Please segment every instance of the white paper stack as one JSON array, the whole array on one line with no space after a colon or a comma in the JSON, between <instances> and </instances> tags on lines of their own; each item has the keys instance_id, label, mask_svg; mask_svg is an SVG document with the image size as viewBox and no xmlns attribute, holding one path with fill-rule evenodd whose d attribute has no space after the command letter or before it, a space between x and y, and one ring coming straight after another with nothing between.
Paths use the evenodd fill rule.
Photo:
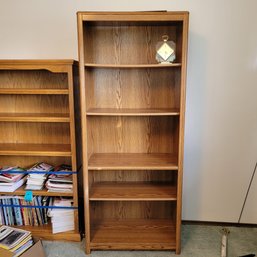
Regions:
<instances>
[{"instance_id":1,"label":"white paper stack","mask_svg":"<svg viewBox=\"0 0 257 257\"><path fill-rule=\"evenodd\" d=\"M63 174L63 172L70 172L72 168L71 167L70 165L62 164L62 165L55 167L54 171L57 173L49 175L48 179L46 183L46 187L48 190L48 192L72 192L73 190L73 186L72 175L70 174ZM58 173L59 171L59 175Z\"/></svg>"},{"instance_id":2,"label":"white paper stack","mask_svg":"<svg viewBox=\"0 0 257 257\"><path fill-rule=\"evenodd\" d=\"M50 165L42 162L43 163L38 163L33 166L32 168L28 169L28 171L42 172L46 172L44 173L32 173L28 175L26 187L25 189L28 190L40 190L44 187L44 183L47 178L48 175L47 172L52 170L53 168L54 167Z\"/></svg>"},{"instance_id":3,"label":"white paper stack","mask_svg":"<svg viewBox=\"0 0 257 257\"><path fill-rule=\"evenodd\" d=\"M0 172L3 172L5 172L0 175L0 191L3 192L13 192L20 187L26 182L26 179L25 174L21 173L12 173L12 172L18 171L17 172L25 171L21 168L17 167L4 167L4 168L0 170ZM8 172L11 171L11 173L7 173L4 173L6 172Z\"/></svg>"},{"instance_id":4,"label":"white paper stack","mask_svg":"<svg viewBox=\"0 0 257 257\"><path fill-rule=\"evenodd\" d=\"M48 215L51 219L52 225L52 232L53 234L67 231L74 230L75 226L74 225L74 209L56 209L54 208L49 210ZM67 199L55 198L53 202L53 206L59 206L72 207L72 199Z\"/></svg>"}]
</instances>

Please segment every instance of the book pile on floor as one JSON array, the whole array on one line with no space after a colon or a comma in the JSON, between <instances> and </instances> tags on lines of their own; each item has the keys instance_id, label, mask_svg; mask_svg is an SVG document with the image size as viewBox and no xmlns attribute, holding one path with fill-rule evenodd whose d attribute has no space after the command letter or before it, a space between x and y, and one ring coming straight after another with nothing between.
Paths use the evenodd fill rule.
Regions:
<instances>
[{"instance_id":1,"label":"book pile on floor","mask_svg":"<svg viewBox=\"0 0 257 257\"><path fill-rule=\"evenodd\" d=\"M72 209L61 209L53 208L48 211L48 216L51 217L52 229L52 233L58 233L67 231L74 230L74 210ZM59 206L72 207L73 203L73 199L63 198L59 198L55 197L53 201L53 206Z\"/></svg>"},{"instance_id":2,"label":"book pile on floor","mask_svg":"<svg viewBox=\"0 0 257 257\"><path fill-rule=\"evenodd\" d=\"M46 183L46 187L48 190L48 192L72 192L73 190L72 174L64 174L60 173L62 174L53 174L49 175L48 179ZM54 171L56 172L61 171L71 171L72 169L70 165L64 165L65 164L55 167Z\"/></svg>"},{"instance_id":3,"label":"book pile on floor","mask_svg":"<svg viewBox=\"0 0 257 257\"><path fill-rule=\"evenodd\" d=\"M25 170L19 167L5 167L1 169L0 170L0 191L3 192L13 192L18 188L22 186L26 181L27 176L24 175L26 174L18 173L14 173L12 172L18 171L23 171ZM11 172L12 173L5 173L7 172Z\"/></svg>"},{"instance_id":4,"label":"book pile on floor","mask_svg":"<svg viewBox=\"0 0 257 257\"><path fill-rule=\"evenodd\" d=\"M43 172L41 173L32 173L28 175L26 186L25 190L40 190L44 187L44 183L47 178L48 174L46 173L53 170L53 166L50 165L42 162L43 163L38 163L31 167L28 171L37 172ZM43 173L44 171L45 173Z\"/></svg>"},{"instance_id":5,"label":"book pile on floor","mask_svg":"<svg viewBox=\"0 0 257 257\"><path fill-rule=\"evenodd\" d=\"M25 201L23 197L17 196L0 196L0 225L14 225L18 226L29 225L34 226L43 225L48 223L47 208L33 208L33 206L41 206L45 207L49 206L49 202L52 197L46 196L45 197L41 196L34 196L32 202ZM9 207L3 207L3 205L14 205ZM21 207L23 206L32 206L29 208Z\"/></svg>"},{"instance_id":6,"label":"book pile on floor","mask_svg":"<svg viewBox=\"0 0 257 257\"><path fill-rule=\"evenodd\" d=\"M6 226L1 226L0 229L0 248L2 248L8 250L13 253L14 253L14 257L18 257L19 256L25 251L33 245L33 240L31 234L31 232L24 230L19 229Z\"/></svg>"}]
</instances>

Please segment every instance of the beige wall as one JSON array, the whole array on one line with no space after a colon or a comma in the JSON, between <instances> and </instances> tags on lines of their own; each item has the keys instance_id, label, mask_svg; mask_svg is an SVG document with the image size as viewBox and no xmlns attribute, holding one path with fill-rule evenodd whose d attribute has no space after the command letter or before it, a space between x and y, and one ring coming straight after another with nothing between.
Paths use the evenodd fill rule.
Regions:
<instances>
[{"instance_id":1,"label":"beige wall","mask_svg":"<svg viewBox=\"0 0 257 257\"><path fill-rule=\"evenodd\" d=\"M76 11L94 10L98 11L105 10L117 11L138 10L190 10L190 30L186 125L183 218L189 220L224 221L237 222L247 188L257 157L257 35L256 31L257 17L256 12L257 6L256 0L211 0L126 0L96 0L92 1L80 0L0 0L0 59L9 59L72 58L77 59ZM257 207L256 198L257 186L255 178L254 188L250 192L250 198L243 216L243 221L257 223Z\"/></svg>"}]
</instances>

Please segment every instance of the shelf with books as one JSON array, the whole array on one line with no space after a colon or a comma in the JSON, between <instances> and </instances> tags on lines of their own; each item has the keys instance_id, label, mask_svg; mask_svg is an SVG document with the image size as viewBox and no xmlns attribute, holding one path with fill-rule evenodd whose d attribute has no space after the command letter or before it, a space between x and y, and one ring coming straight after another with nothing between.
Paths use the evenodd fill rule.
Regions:
<instances>
[{"instance_id":1,"label":"shelf with books","mask_svg":"<svg viewBox=\"0 0 257 257\"><path fill-rule=\"evenodd\" d=\"M60 196L69 197L73 196L73 192L48 192L47 189L44 189L40 190L34 190L33 193L34 196ZM25 190L25 186L22 186L13 192L0 192L1 195L6 195L23 196L25 195L27 191Z\"/></svg>"},{"instance_id":2,"label":"shelf with books","mask_svg":"<svg viewBox=\"0 0 257 257\"><path fill-rule=\"evenodd\" d=\"M35 164L44 162L56 166L62 164L70 165L72 171L70 181L73 187L65 192L60 189L53 192L49 192L45 187L38 190L33 190L34 187L30 187L34 198L40 197L69 198L75 207L78 205L77 172L77 163L75 133L74 100L74 87L76 90L77 84L78 68L76 63L72 60L1 60L0 63L0 134L2 135L0 139L0 168L8 166L17 166L24 167L25 170ZM58 234L52 234L56 229L52 224L37 226L24 226L24 228L32 231L38 231L38 236L44 235L43 239L55 240L80 241L78 210L77 208L72 211L72 221L66 230L72 230ZM0 192L1 197L23 197L27 191L27 185L23 184L13 192ZM40 184L38 187L47 182L46 178L37 181L33 175L30 180ZM26 173L26 179L34 173L30 172L30 175Z\"/></svg>"}]
</instances>

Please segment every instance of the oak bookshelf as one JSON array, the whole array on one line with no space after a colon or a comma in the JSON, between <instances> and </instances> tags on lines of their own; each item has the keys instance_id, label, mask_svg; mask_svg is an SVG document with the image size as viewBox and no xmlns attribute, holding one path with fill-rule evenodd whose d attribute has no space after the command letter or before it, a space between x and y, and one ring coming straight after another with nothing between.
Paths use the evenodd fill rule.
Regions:
<instances>
[{"instance_id":1,"label":"oak bookshelf","mask_svg":"<svg viewBox=\"0 0 257 257\"><path fill-rule=\"evenodd\" d=\"M82 137L82 160L84 188L86 254L98 249L113 250L174 250L180 254L181 212L183 164L184 120L188 23L189 12L78 12L78 35L80 82L80 102ZM155 59L156 47L157 42L161 40L164 34L168 35L170 39L176 43L176 59L174 63L168 64L158 64Z\"/></svg>"},{"instance_id":2,"label":"oak bookshelf","mask_svg":"<svg viewBox=\"0 0 257 257\"><path fill-rule=\"evenodd\" d=\"M63 163L71 165L73 171L77 171L77 164L75 134L74 101L73 90L77 86L74 74L78 73L78 64L72 60L0 60L0 160L0 166L12 166L29 167L38 162L45 162L55 166ZM75 213L75 230L56 234L52 234L51 224L40 226L26 226L20 227L31 231L33 235L46 240L55 240L80 241L78 210L76 208ZM72 197L74 202L74 206L78 206L77 173L73 173L73 193L69 193L49 192L45 189L37 191L33 191L33 195L48 196L57 196ZM25 184L13 192L0 192L1 195L6 195L21 196L25 195Z\"/></svg>"}]
</instances>

